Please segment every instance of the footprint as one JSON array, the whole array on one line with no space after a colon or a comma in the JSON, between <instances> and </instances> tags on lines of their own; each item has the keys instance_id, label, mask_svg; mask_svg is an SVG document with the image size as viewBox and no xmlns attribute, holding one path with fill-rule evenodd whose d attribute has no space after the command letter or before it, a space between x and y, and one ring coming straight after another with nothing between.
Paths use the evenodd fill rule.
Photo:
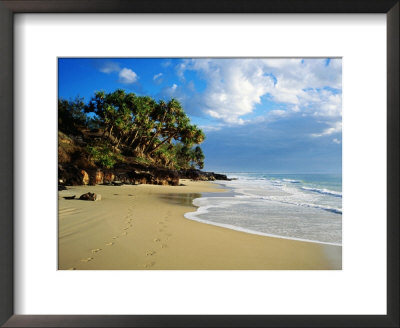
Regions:
<instances>
[{"instance_id":1,"label":"footprint","mask_svg":"<svg viewBox=\"0 0 400 328\"><path fill-rule=\"evenodd\" d=\"M72 268L68 268L68 270L76 270L76 268L74 267L70 267Z\"/></svg>"},{"instance_id":2,"label":"footprint","mask_svg":"<svg viewBox=\"0 0 400 328\"><path fill-rule=\"evenodd\" d=\"M89 261L93 260L93 258L86 258L79 260L82 262L91 262Z\"/></svg>"},{"instance_id":3,"label":"footprint","mask_svg":"<svg viewBox=\"0 0 400 328\"><path fill-rule=\"evenodd\" d=\"M151 250L149 250L146 252L146 256L151 256L155 254L156 254L156 252Z\"/></svg>"},{"instance_id":4,"label":"footprint","mask_svg":"<svg viewBox=\"0 0 400 328\"><path fill-rule=\"evenodd\" d=\"M161 248L167 248L169 246L167 244L163 244L162 243Z\"/></svg>"},{"instance_id":5,"label":"footprint","mask_svg":"<svg viewBox=\"0 0 400 328\"><path fill-rule=\"evenodd\" d=\"M120 237L117 236L113 236L112 239L116 239Z\"/></svg>"},{"instance_id":6,"label":"footprint","mask_svg":"<svg viewBox=\"0 0 400 328\"><path fill-rule=\"evenodd\" d=\"M152 241L156 242L160 242L161 240L158 238L156 238Z\"/></svg>"},{"instance_id":7,"label":"footprint","mask_svg":"<svg viewBox=\"0 0 400 328\"><path fill-rule=\"evenodd\" d=\"M155 264L155 262L149 262L151 263L147 263L143 266L146 268L153 267Z\"/></svg>"},{"instance_id":8,"label":"footprint","mask_svg":"<svg viewBox=\"0 0 400 328\"><path fill-rule=\"evenodd\" d=\"M114 245L114 242L110 242L105 244L108 246L110 246Z\"/></svg>"},{"instance_id":9,"label":"footprint","mask_svg":"<svg viewBox=\"0 0 400 328\"><path fill-rule=\"evenodd\" d=\"M91 252L94 254L102 250L103 249L98 249L100 248L96 249L92 249Z\"/></svg>"},{"instance_id":10,"label":"footprint","mask_svg":"<svg viewBox=\"0 0 400 328\"><path fill-rule=\"evenodd\" d=\"M128 233L126 231L121 234L122 236L126 236Z\"/></svg>"}]
</instances>

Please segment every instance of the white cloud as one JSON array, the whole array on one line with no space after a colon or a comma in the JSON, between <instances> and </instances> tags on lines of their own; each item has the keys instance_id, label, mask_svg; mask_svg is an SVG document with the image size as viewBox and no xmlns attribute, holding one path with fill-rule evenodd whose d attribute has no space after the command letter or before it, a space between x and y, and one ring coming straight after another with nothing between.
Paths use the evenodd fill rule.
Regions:
<instances>
[{"instance_id":1,"label":"white cloud","mask_svg":"<svg viewBox=\"0 0 400 328\"><path fill-rule=\"evenodd\" d=\"M163 74L161 73L159 73L153 76L153 80L155 81L160 78Z\"/></svg>"},{"instance_id":2,"label":"white cloud","mask_svg":"<svg viewBox=\"0 0 400 328\"><path fill-rule=\"evenodd\" d=\"M132 70L128 68L123 68L119 73L119 82L129 84L136 82L138 78L137 74Z\"/></svg>"},{"instance_id":3,"label":"white cloud","mask_svg":"<svg viewBox=\"0 0 400 328\"><path fill-rule=\"evenodd\" d=\"M312 134L313 137L318 137L330 135L336 133L340 133L342 130L342 123L341 121L337 121L333 123L331 123L331 127L327 128L320 133Z\"/></svg>"},{"instance_id":4,"label":"white cloud","mask_svg":"<svg viewBox=\"0 0 400 328\"><path fill-rule=\"evenodd\" d=\"M217 131L221 130L224 126L220 124L221 125L215 125L217 126L211 125L203 126L199 126L199 128L205 132L216 131Z\"/></svg>"},{"instance_id":5,"label":"white cloud","mask_svg":"<svg viewBox=\"0 0 400 328\"><path fill-rule=\"evenodd\" d=\"M117 72L120 71L120 67L118 63L114 62L106 62L98 69L102 72L108 74L113 72Z\"/></svg>"},{"instance_id":6,"label":"white cloud","mask_svg":"<svg viewBox=\"0 0 400 328\"><path fill-rule=\"evenodd\" d=\"M171 64L171 60L167 59L169 60L164 60L161 64L161 66L165 68L170 66Z\"/></svg>"},{"instance_id":7,"label":"white cloud","mask_svg":"<svg viewBox=\"0 0 400 328\"><path fill-rule=\"evenodd\" d=\"M184 98L185 100L185 95L183 94L181 89L178 85L174 83L173 85L168 87L164 87L161 92L162 98L177 98L182 101Z\"/></svg>"},{"instance_id":8,"label":"white cloud","mask_svg":"<svg viewBox=\"0 0 400 328\"><path fill-rule=\"evenodd\" d=\"M207 87L201 98L201 103L204 112L213 117L229 123L243 124L244 120L239 117L248 114L252 112L256 104L261 103L261 98L274 84L273 79L269 76L264 75L261 69L251 61L241 60L209 60L194 60L179 66L181 72L183 67L190 67L187 69L198 70L207 80Z\"/></svg>"},{"instance_id":9,"label":"white cloud","mask_svg":"<svg viewBox=\"0 0 400 328\"><path fill-rule=\"evenodd\" d=\"M119 77L119 82L128 84L135 83L138 79L138 77L136 73L131 69L125 67L121 69L119 64L115 62L107 61L109 62L104 62L100 68L99 66L100 71L106 74L114 73L118 73Z\"/></svg>"},{"instance_id":10,"label":"white cloud","mask_svg":"<svg viewBox=\"0 0 400 328\"><path fill-rule=\"evenodd\" d=\"M288 112L284 110L277 109L275 110L271 110L269 113L270 116L274 118L281 117L286 117L288 114Z\"/></svg>"},{"instance_id":11,"label":"white cloud","mask_svg":"<svg viewBox=\"0 0 400 328\"><path fill-rule=\"evenodd\" d=\"M341 142L339 139L335 138L332 140L333 143L340 144Z\"/></svg>"},{"instance_id":12,"label":"white cloud","mask_svg":"<svg viewBox=\"0 0 400 328\"><path fill-rule=\"evenodd\" d=\"M183 80L185 70L197 71L206 81L207 86L204 92L197 96L196 102L205 114L229 124L242 124L246 122L241 117L254 111L257 104L261 104L263 96L269 95L271 101L285 105L285 116L292 112L301 112L306 116L317 116L322 122L325 117L329 123L334 118L341 119L341 59L332 59L328 64L325 59L194 59L185 61L176 66L177 75ZM279 117L280 112L270 114Z\"/></svg>"},{"instance_id":13,"label":"white cloud","mask_svg":"<svg viewBox=\"0 0 400 328\"><path fill-rule=\"evenodd\" d=\"M184 81L185 79L184 73L186 69L186 65L184 61L183 63L178 64L176 68L176 73L178 77L179 77L181 81Z\"/></svg>"}]
</instances>

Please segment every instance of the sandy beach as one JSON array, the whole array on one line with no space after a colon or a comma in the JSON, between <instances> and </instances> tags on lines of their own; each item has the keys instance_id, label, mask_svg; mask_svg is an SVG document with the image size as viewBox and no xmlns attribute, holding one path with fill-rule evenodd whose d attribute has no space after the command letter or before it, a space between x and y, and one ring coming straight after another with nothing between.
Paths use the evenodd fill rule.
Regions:
<instances>
[{"instance_id":1,"label":"sandy beach","mask_svg":"<svg viewBox=\"0 0 400 328\"><path fill-rule=\"evenodd\" d=\"M341 269L341 262L342 247L255 235L189 220L184 217L184 213L197 210L192 204L192 199L200 196L202 192L223 192L217 185L209 182L195 182L188 180L181 180L182 186L135 185L109 186L104 185L68 187L68 190L59 192L58 255L59 253L59 270L167 270L171 269L180 270L260 270L277 269L336 270ZM68 200L62 197L75 195L78 199L80 195L89 191L101 194L101 200L97 201Z\"/></svg>"}]
</instances>

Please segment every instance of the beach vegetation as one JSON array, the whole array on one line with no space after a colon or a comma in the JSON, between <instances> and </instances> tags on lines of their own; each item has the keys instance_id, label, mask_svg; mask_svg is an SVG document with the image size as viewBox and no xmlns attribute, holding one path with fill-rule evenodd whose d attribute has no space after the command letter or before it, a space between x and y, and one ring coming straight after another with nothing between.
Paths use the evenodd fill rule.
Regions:
<instances>
[{"instance_id":1,"label":"beach vegetation","mask_svg":"<svg viewBox=\"0 0 400 328\"><path fill-rule=\"evenodd\" d=\"M72 100L58 99L58 129L63 132L67 134L77 134L83 128L87 125L87 118L85 114L85 104L82 98L77 97Z\"/></svg>"},{"instance_id":2,"label":"beach vegetation","mask_svg":"<svg viewBox=\"0 0 400 328\"><path fill-rule=\"evenodd\" d=\"M87 104L80 98L68 101L63 99L59 99L59 130L67 134L77 135L87 139L85 149L88 160L103 168L111 168L126 157L135 158L138 162L154 164L173 169L204 168L204 155L199 145L205 140L204 132L195 125L191 123L180 102L173 98L168 101L161 100L157 101L149 96L138 96L120 89L109 93L102 91L97 91Z\"/></svg>"},{"instance_id":3,"label":"beach vegetation","mask_svg":"<svg viewBox=\"0 0 400 328\"><path fill-rule=\"evenodd\" d=\"M96 145L87 145L86 149L88 154L88 160L93 162L102 168L106 168L108 169L113 168L116 163L123 160L122 156L112 151L112 148L109 143L103 142Z\"/></svg>"}]
</instances>

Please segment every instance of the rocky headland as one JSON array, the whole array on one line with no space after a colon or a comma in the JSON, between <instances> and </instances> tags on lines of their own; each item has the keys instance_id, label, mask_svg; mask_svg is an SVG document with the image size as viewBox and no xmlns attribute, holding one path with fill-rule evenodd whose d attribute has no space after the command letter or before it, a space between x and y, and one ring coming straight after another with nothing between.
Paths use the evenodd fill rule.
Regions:
<instances>
[{"instance_id":1,"label":"rocky headland","mask_svg":"<svg viewBox=\"0 0 400 328\"><path fill-rule=\"evenodd\" d=\"M219 174L212 172L206 172L196 169L176 170L155 165L140 163L133 158L125 157L125 162L117 163L110 169L98 167L86 159L84 150L85 140L81 138L59 134L59 138L58 155L59 155L58 168L59 189L61 190L66 186L91 185L112 185L129 184L133 185L138 184L148 184L177 186L180 184L179 179L190 179L194 181L204 181L229 180L226 175Z\"/></svg>"}]
</instances>

